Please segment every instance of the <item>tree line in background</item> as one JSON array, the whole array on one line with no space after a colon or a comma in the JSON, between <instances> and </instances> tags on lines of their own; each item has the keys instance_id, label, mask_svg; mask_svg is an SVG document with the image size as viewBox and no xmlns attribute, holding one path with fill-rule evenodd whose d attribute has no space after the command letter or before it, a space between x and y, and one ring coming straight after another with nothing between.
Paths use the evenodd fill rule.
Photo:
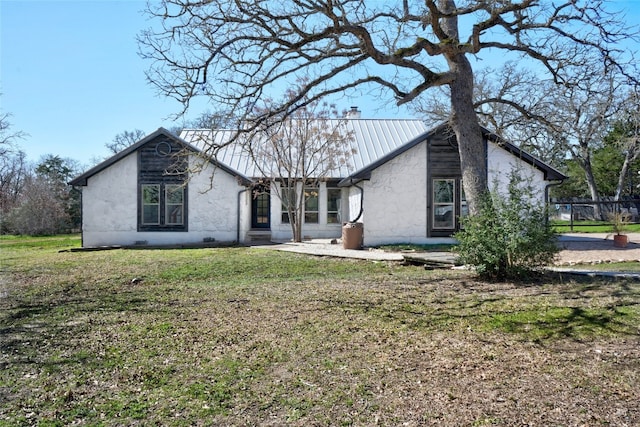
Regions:
<instances>
[{"instance_id":1,"label":"tree line in background","mask_svg":"<svg viewBox=\"0 0 640 427\"><path fill-rule=\"evenodd\" d=\"M5 234L46 235L79 230L81 222L80 203L80 192L66 183L81 170L77 161L53 155L44 156L35 164L28 162L24 151L19 148L18 141L26 136L25 132L11 130L8 112L0 116L0 233Z\"/></svg>"}]
</instances>

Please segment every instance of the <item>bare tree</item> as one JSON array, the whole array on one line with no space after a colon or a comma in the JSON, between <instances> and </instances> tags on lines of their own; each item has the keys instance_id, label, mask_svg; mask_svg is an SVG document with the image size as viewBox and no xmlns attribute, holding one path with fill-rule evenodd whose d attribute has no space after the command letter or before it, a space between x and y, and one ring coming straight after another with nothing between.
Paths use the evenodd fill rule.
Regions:
<instances>
[{"instance_id":1,"label":"bare tree","mask_svg":"<svg viewBox=\"0 0 640 427\"><path fill-rule=\"evenodd\" d=\"M0 116L0 157L6 156L14 152L15 152L16 148L15 144L18 139L21 139L28 135L21 131L11 131L11 124L9 118L12 116L8 113L2 113Z\"/></svg>"},{"instance_id":2,"label":"bare tree","mask_svg":"<svg viewBox=\"0 0 640 427\"><path fill-rule=\"evenodd\" d=\"M29 166L26 160L26 154L22 151L18 151L0 156L0 233L7 232L8 224L7 218L12 209L16 207L23 192L26 181L30 174Z\"/></svg>"},{"instance_id":3,"label":"bare tree","mask_svg":"<svg viewBox=\"0 0 640 427\"><path fill-rule=\"evenodd\" d=\"M0 233L6 232L8 214L15 206L22 191L28 172L28 166L26 162L26 154L18 148L16 142L26 136L25 132L17 131L11 131L10 114L4 113L0 115Z\"/></svg>"},{"instance_id":4,"label":"bare tree","mask_svg":"<svg viewBox=\"0 0 640 427\"><path fill-rule=\"evenodd\" d=\"M614 200L619 201L627 175L632 163L640 157L640 94L637 86L630 90L628 95L624 100L619 111L616 122L613 127L612 134L613 141L620 149L624 157L623 163L619 173L616 187Z\"/></svg>"},{"instance_id":5,"label":"bare tree","mask_svg":"<svg viewBox=\"0 0 640 427\"><path fill-rule=\"evenodd\" d=\"M112 154L116 154L137 142L145 136L144 131L137 129L131 131L125 131L116 135L111 143L106 143L105 146L110 152Z\"/></svg>"},{"instance_id":6,"label":"bare tree","mask_svg":"<svg viewBox=\"0 0 640 427\"><path fill-rule=\"evenodd\" d=\"M17 205L9 212L7 220L8 231L15 234L34 235L50 235L68 230L69 216L64 202L55 191L52 191L50 183L46 177L39 175L30 175L25 180L24 187Z\"/></svg>"},{"instance_id":7,"label":"bare tree","mask_svg":"<svg viewBox=\"0 0 640 427\"><path fill-rule=\"evenodd\" d=\"M593 170L592 157L594 150L602 146L605 135L609 132L618 110L622 84L614 73L601 75L595 74L586 79L581 86L564 87L562 92L557 92L554 97L554 109L552 113L556 118L557 122L555 126L549 129L549 137L561 142L567 149L571 157L583 170L587 186L592 200L596 202L601 200ZM599 204L594 204L594 213L597 218L603 218Z\"/></svg>"},{"instance_id":8,"label":"bare tree","mask_svg":"<svg viewBox=\"0 0 640 427\"><path fill-rule=\"evenodd\" d=\"M238 118L253 112L256 102L301 77L308 77L309 81L295 97L286 98L283 103L252 121L254 130L273 117L287 117L305 104L329 96L375 89L393 96L399 105L411 102L428 89L445 86L449 87L451 108L450 124L458 140L465 191L471 213L478 212L481 195L487 191L486 152L473 102L474 73L469 57L487 52L512 54L538 62L554 82L571 85L572 69L590 66L595 61L614 68L617 64L615 44L630 34L618 16L608 13L603 0L554 2L529 0L511 1L467 1L441 0L368 2L364 0L285 0L278 2L263 0L214 0L205 2L188 0L165 0L149 3L148 13L159 21L156 29L145 31L139 38L142 55L152 61L147 78L162 93L182 102L186 111L194 97L205 96Z\"/></svg>"},{"instance_id":9,"label":"bare tree","mask_svg":"<svg viewBox=\"0 0 640 427\"><path fill-rule=\"evenodd\" d=\"M353 153L351 143L353 136L346 128L345 119L340 118L335 106L313 100L287 117L272 116L272 122L263 122L250 133L243 136L241 143L262 176L270 179L255 188L254 192L261 192L264 185L268 185L282 203L284 216L291 226L294 241L298 242L302 241L304 223L310 220L315 222L318 218L310 218L306 208L309 201L318 202L319 184L341 168L345 168L349 158ZM261 106L255 108L257 116L262 116L280 103L267 98ZM296 89L289 89L285 96L296 96ZM315 209L317 215L317 205Z\"/></svg>"},{"instance_id":10,"label":"bare tree","mask_svg":"<svg viewBox=\"0 0 640 427\"><path fill-rule=\"evenodd\" d=\"M528 151L545 161L553 163L559 158L563 157L567 150L548 137L548 129L556 124L555 116L551 114L553 99L550 95L555 89L555 84L548 80L540 80L535 73L512 62L508 62L498 69L490 67L481 69L476 73L474 91L474 107L480 124L498 135ZM449 104L450 92L447 87L441 87L426 94L414 103L413 110L428 121L440 123L448 120L451 114L451 109Z\"/></svg>"}]
</instances>

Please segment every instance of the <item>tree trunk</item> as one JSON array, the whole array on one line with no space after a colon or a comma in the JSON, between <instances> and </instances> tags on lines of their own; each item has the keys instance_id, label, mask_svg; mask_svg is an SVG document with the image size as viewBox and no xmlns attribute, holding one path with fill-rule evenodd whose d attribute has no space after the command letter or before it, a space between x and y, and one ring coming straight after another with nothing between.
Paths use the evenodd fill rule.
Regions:
<instances>
[{"instance_id":1,"label":"tree trunk","mask_svg":"<svg viewBox=\"0 0 640 427\"><path fill-rule=\"evenodd\" d=\"M636 142L626 150L625 158L621 170L619 174L618 181L615 194L615 201L618 201L621 196L623 189L624 182L627 175L631 166L631 163L637 160L639 153L637 149L637 144ZM633 190L630 191L630 196L633 196Z\"/></svg>"},{"instance_id":2,"label":"tree trunk","mask_svg":"<svg viewBox=\"0 0 640 427\"><path fill-rule=\"evenodd\" d=\"M441 25L449 40L440 40L449 46L449 51L444 52L449 67L449 71L455 77L450 85L452 114L450 125L456 136L460 158L464 190L470 214L474 215L479 213L481 199L488 190L487 175L487 159L486 148L473 104L474 75L471 65L464 53L458 49L459 42L458 21L457 16L442 19ZM439 0L439 8L445 12L450 12L456 9L454 0Z\"/></svg>"},{"instance_id":3,"label":"tree trunk","mask_svg":"<svg viewBox=\"0 0 640 427\"><path fill-rule=\"evenodd\" d=\"M460 158L464 191L471 215L479 214L481 198L488 191L487 172L487 150L473 105L473 73L470 63L464 55L460 54L449 60L450 70L456 74L454 82L450 85L451 91L452 109L451 126L456 136Z\"/></svg>"},{"instance_id":4,"label":"tree trunk","mask_svg":"<svg viewBox=\"0 0 640 427\"><path fill-rule=\"evenodd\" d=\"M625 157L621 170L619 174L617 185L616 187L614 200L617 201L620 199L624 183L625 178L628 172L630 164L630 151L628 151Z\"/></svg>"},{"instance_id":5,"label":"tree trunk","mask_svg":"<svg viewBox=\"0 0 640 427\"><path fill-rule=\"evenodd\" d=\"M599 193L591 165L590 159L587 155L587 158L583 162L583 168L585 172L585 176L587 185L590 193L591 198L595 203L593 207L594 209L594 216L596 220L604 220L604 219L600 203Z\"/></svg>"},{"instance_id":6,"label":"tree trunk","mask_svg":"<svg viewBox=\"0 0 640 427\"><path fill-rule=\"evenodd\" d=\"M304 215L305 195L304 190L304 183L300 184L296 184L296 206L293 217L295 222L294 227L294 234L293 238L294 242L302 242L303 238L302 227L303 227Z\"/></svg>"}]
</instances>

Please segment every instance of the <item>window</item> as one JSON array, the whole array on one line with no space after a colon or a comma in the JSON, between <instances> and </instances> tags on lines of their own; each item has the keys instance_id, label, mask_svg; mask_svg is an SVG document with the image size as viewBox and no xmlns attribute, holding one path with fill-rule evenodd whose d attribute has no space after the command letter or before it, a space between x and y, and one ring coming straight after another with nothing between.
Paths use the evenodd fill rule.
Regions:
<instances>
[{"instance_id":1,"label":"window","mask_svg":"<svg viewBox=\"0 0 640 427\"><path fill-rule=\"evenodd\" d=\"M288 188L284 186L281 189L282 212L281 217L281 222L286 224L290 223L289 212L288 213L289 207L289 203L291 203L292 210L296 211L295 210L296 199L295 188Z\"/></svg>"},{"instance_id":2,"label":"window","mask_svg":"<svg viewBox=\"0 0 640 427\"><path fill-rule=\"evenodd\" d=\"M305 204L304 205L305 212L304 213L304 222L317 224L319 217L318 190L317 188L312 187L304 189Z\"/></svg>"},{"instance_id":3,"label":"window","mask_svg":"<svg viewBox=\"0 0 640 427\"><path fill-rule=\"evenodd\" d=\"M450 229L454 228L455 208L454 200L455 188L455 179L433 179L433 228Z\"/></svg>"},{"instance_id":4,"label":"window","mask_svg":"<svg viewBox=\"0 0 640 427\"><path fill-rule=\"evenodd\" d=\"M146 184L142 186L142 225L156 225L160 224L160 185L156 184Z\"/></svg>"},{"instance_id":5,"label":"window","mask_svg":"<svg viewBox=\"0 0 640 427\"><path fill-rule=\"evenodd\" d=\"M140 231L147 231L162 230L171 231L181 231L186 229L185 210L186 212L186 199L185 187L181 184L140 184L140 192L141 208L140 219Z\"/></svg>"},{"instance_id":6,"label":"window","mask_svg":"<svg viewBox=\"0 0 640 427\"><path fill-rule=\"evenodd\" d=\"M340 224L341 222L340 210L341 204L341 190L337 188L327 188L327 224Z\"/></svg>"},{"instance_id":7,"label":"window","mask_svg":"<svg viewBox=\"0 0 640 427\"><path fill-rule=\"evenodd\" d=\"M184 190L182 185L169 184L165 186L165 206L166 210L165 219L165 224L170 225L183 225L184 199Z\"/></svg>"}]
</instances>

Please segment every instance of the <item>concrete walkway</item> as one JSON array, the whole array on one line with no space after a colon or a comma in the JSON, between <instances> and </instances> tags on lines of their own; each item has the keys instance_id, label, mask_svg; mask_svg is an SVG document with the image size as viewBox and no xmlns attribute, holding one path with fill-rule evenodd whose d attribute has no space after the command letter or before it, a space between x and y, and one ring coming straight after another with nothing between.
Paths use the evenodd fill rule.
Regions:
<instances>
[{"instance_id":1,"label":"concrete walkway","mask_svg":"<svg viewBox=\"0 0 640 427\"><path fill-rule=\"evenodd\" d=\"M449 268L455 265L456 256L453 252L439 251L433 251L417 252L413 251L389 252L373 248L358 250L343 249L341 243L331 243L331 239L315 239L298 243L292 242L275 242L271 245L257 246L266 249L320 256L325 256L366 260L403 262L423 264L428 268ZM629 256L640 250L640 233L630 235L630 243L628 248L621 249L612 247L612 236L605 233L582 234L578 233L567 233L559 236L558 245L562 248L562 252L571 252L578 256L584 252L606 254L611 258L609 262L619 259L621 253L626 251ZM625 278L640 280L640 273L620 272L578 268L571 266L553 266L548 270L564 273L591 276Z\"/></svg>"},{"instance_id":2,"label":"concrete walkway","mask_svg":"<svg viewBox=\"0 0 640 427\"><path fill-rule=\"evenodd\" d=\"M343 249L342 244L331 243L331 239L314 239L304 241L299 243L293 242L278 242L271 245L259 246L268 249L314 255L377 261L416 262L416 263L437 265L441 264L448 265L453 265L456 257L454 253L442 251L416 252L412 251L400 252L389 252L373 248L367 248L360 250Z\"/></svg>"}]
</instances>

